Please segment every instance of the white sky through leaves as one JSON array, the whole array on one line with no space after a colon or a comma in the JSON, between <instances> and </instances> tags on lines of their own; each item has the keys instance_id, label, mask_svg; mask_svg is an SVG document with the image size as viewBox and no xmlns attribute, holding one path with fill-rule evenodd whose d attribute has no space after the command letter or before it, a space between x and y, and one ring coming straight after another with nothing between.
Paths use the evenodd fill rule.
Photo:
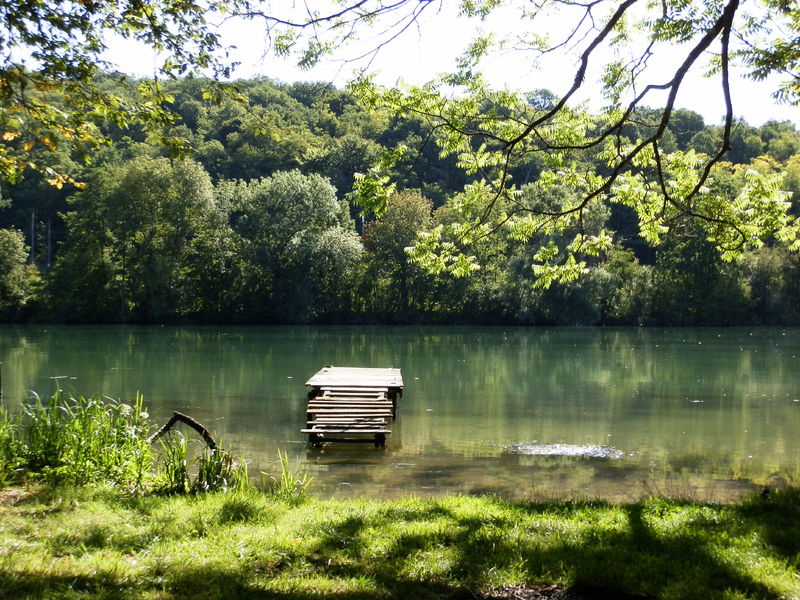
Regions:
<instances>
[{"instance_id":1,"label":"white sky through leaves","mask_svg":"<svg viewBox=\"0 0 800 600\"><path fill-rule=\"evenodd\" d=\"M299 81L326 81L342 88L360 67L377 72L376 82L388 86L402 84L419 85L454 69L456 59L476 34L493 32L499 35L509 35L524 26L513 8L499 8L484 21L457 18L453 4L442 3L438 8L423 12L417 22L373 56L377 30L361 29L362 40L336 52L333 57L325 57L319 65L309 70L299 69L292 58L275 57L266 45L262 23L231 20L222 27L223 44L232 46L230 57L241 63L234 72L237 78L264 76L288 83ZM576 55L560 53L549 55L535 65L531 51L508 48L494 52L480 64L481 70L493 86L527 92L543 88L558 94L567 90L572 83L577 61ZM758 126L769 120L790 120L800 127L800 106L779 105L770 97L778 83L769 81L756 82L742 77L740 71L733 71L731 86L735 117L742 117L751 125ZM718 80L705 78L701 69L692 70L678 97L677 107L696 111L703 116L707 125L720 124L724 114L724 103ZM123 72L137 76L152 76L158 63L151 51L130 41L113 39L107 58ZM603 101L595 94L603 55L594 56L583 92L577 96L577 102L586 102L593 111L602 111ZM682 59L681 47L661 48L652 61L651 68L656 75L671 73L671 61ZM559 41L571 23L556 14L543 21L554 41ZM654 95L645 105L657 107L660 99Z\"/></svg>"}]
</instances>

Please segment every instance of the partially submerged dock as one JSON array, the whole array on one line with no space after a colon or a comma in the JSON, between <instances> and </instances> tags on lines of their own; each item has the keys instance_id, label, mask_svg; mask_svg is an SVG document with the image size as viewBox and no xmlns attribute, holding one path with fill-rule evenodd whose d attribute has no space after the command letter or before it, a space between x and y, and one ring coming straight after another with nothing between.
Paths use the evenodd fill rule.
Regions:
<instances>
[{"instance_id":1,"label":"partially submerged dock","mask_svg":"<svg viewBox=\"0 0 800 600\"><path fill-rule=\"evenodd\" d=\"M356 442L366 442L373 441L376 447L383 446L389 433L389 422L397 417L397 401L403 390L403 381L400 368L366 368L325 366L304 384L310 388L307 410L307 426L300 432L308 434L311 445L318 446L325 442L343 441Z\"/></svg>"}]
</instances>

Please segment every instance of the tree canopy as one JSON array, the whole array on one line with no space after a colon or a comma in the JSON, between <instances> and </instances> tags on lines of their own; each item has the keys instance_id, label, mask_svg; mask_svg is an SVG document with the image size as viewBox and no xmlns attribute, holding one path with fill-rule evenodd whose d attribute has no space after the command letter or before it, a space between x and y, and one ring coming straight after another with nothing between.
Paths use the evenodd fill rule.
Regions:
<instances>
[{"instance_id":1,"label":"tree canopy","mask_svg":"<svg viewBox=\"0 0 800 600\"><path fill-rule=\"evenodd\" d=\"M126 128L137 122L158 128L172 121L174 117L166 105L171 99L157 79L201 72L221 76L230 75L232 66L220 60L221 42L206 20L206 11L223 14L227 2L194 2L186 0L117 0L105 2L69 1L47 2L0 2L0 20L3 24L0 45L0 176L10 181L17 181L26 170L39 171L54 186L60 187L67 183L78 184L69 172L59 169L51 154L64 146L84 160L109 140L106 129L109 125ZM114 73L115 67L104 57L113 37L138 40L158 53L162 63L154 71L155 80L139 82L136 95L118 93L103 85L104 73ZM181 140L164 140L177 148ZM123 74L115 74L117 80L124 80Z\"/></svg>"},{"instance_id":2,"label":"tree canopy","mask_svg":"<svg viewBox=\"0 0 800 600\"><path fill-rule=\"evenodd\" d=\"M56 267L47 284L75 290L74 311L152 319L230 313L266 320L307 319L347 309L483 313L493 304L520 321L593 314L606 321L643 319L657 304L659 315L673 310L659 290L684 289L687 303L697 303L690 290L704 282L746 300L759 288L738 283L785 279L800 246L797 201L800 137L792 123L776 120L756 128L736 118L731 82L736 69L753 79L774 81L777 101L800 103L800 9L784 0L591 0L459 0L457 19L485 25L447 74L424 85L382 88L369 73L370 58L424 19L452 18L449 6L430 0L361 0L293 4L244 0L3 3L0 66L0 185L13 202L3 213L13 265L24 255L18 231L26 231L32 260L56 247ZM278 84L265 78L228 82L234 68L219 29L236 18L260 24L266 46L309 67L342 49L354 48L364 70L344 92L324 83ZM513 50L536 61L561 51L571 51L576 69L563 91L494 89L483 72L487 58ZM138 80L116 73L104 54L115 37L136 39L158 52L153 77ZM724 117L720 125L706 126L701 116L686 108L688 73L702 68L718 85ZM77 304L91 285L102 291L96 308ZM493 14L515 24L489 32ZM589 88L601 104L582 104L576 100ZM50 187L23 178L26 171L38 171ZM554 12L567 29L549 32ZM634 301L638 293L654 300L650 306ZM350 219L361 215L357 238ZM184 151L194 160L170 161Z\"/></svg>"},{"instance_id":3,"label":"tree canopy","mask_svg":"<svg viewBox=\"0 0 800 600\"><path fill-rule=\"evenodd\" d=\"M333 3L325 1L305 2L299 5L263 0L116 0L112 2L45 2L3 3L0 12L4 24L0 65L0 96L3 130L2 165L4 177L15 178L26 168L38 168L48 174L46 161L29 160L31 149L38 145L51 149L66 143L84 156L105 139L100 124L108 120L122 128L137 120L154 125L170 121L169 98L157 79L202 74L215 78L228 78L236 66L229 57L229 43L220 36L220 26L230 20L250 20L262 26L265 47L280 55L293 55L301 66L312 66L336 50L361 40L362 58L372 56L426 17L450 18L441 3L430 0L353 0ZM718 151L725 152L733 113L729 82L731 64L741 64L747 75L759 80L775 74L783 78L775 93L776 99L796 103L800 97L800 17L798 8L786 0L665 0L659 3L642 0L538 0L530 3L513 0L458 0L458 14L470 27L503 9L520 24L510 29L513 40L493 32L477 36L458 62L456 71L442 82L464 87L480 71L480 60L498 48L520 50L536 58L568 47L577 58L573 86L533 118L528 118L519 128L496 137L510 149L550 128L580 88L599 84L613 114L584 143L600 144L637 120L636 109L660 92L667 92L665 108L644 145L660 138L674 113L674 102L688 71L703 61L719 81L726 105L726 131ZM111 94L96 82L99 73L116 71L104 53L116 38L135 39L158 53L153 82L140 82L140 99ZM652 77L651 58L661 52L679 55L674 71ZM498 119L489 114L474 127L461 129L466 133L492 137L488 123ZM561 40L547 35L555 11L559 21L570 24ZM603 61L601 82L586 80L591 65ZM629 164L637 155L635 148L625 156Z\"/></svg>"},{"instance_id":4,"label":"tree canopy","mask_svg":"<svg viewBox=\"0 0 800 600\"><path fill-rule=\"evenodd\" d=\"M775 237L756 249L742 249L739 261L725 262L692 220L681 221L670 230L657 229L658 243L644 241L636 212L624 203L601 198L587 206L582 218L559 231L543 229L532 233L506 226L470 241L468 255L446 237L463 224L463 209L482 182L458 167L458 156L443 155L429 141L426 119L360 108L348 92L324 85L284 84L260 78L235 82L251 99L250 111L230 97L218 103L202 97L208 81L183 78L163 84L180 119L167 132L185 136L196 150L193 158L170 158L167 150L142 128L110 130L112 145L97 153L92 167L74 166L87 189L56 188L33 178L1 186L0 233L6 232L9 281L16 282L0 318L144 322L434 322L666 324L797 323L798 254ZM792 123L771 121L757 127L738 122L729 159L714 166L712 191L724 202L734 204L757 172L767 181L782 176L792 216L798 214L798 173L800 134ZM548 166L539 154L514 164L510 172L519 189L513 201L528 209L548 213L581 197L568 183L542 177ZM363 153L382 160L396 191L387 195L384 214L353 223L358 207L347 199L356 174L369 165ZM706 125L698 114L685 110L664 136L674 151L695 155L719 137L719 126ZM542 259L565 253L578 235L611 238L612 247L603 254L553 266ZM430 237L447 250L464 271L443 267L440 257L418 247ZM581 164L602 174L606 164L598 153L575 153ZM257 136L252 132L251 113L269 115L269 130ZM536 89L525 96L544 101L549 93ZM399 145L409 148L404 154L389 151ZM502 197L497 208L513 206Z\"/></svg>"},{"instance_id":5,"label":"tree canopy","mask_svg":"<svg viewBox=\"0 0 800 600\"><path fill-rule=\"evenodd\" d=\"M509 39L477 38L461 58L454 72L422 87L380 89L366 76L352 86L367 108L387 107L399 114L415 114L426 120L443 154L454 155L467 174L478 179L455 206L462 218L452 226L419 241L416 254L434 269L464 273L470 270L469 248L474 240L507 227L523 240L539 232L557 233L581 223L592 204L609 200L627 205L637 213L643 238L658 244L661 232L680 227L684 221L696 221L700 232L727 259L735 259L743 249L757 247L775 235L797 250L798 223L788 215L789 205L777 179L752 172L749 184L733 203L714 192L714 166L725 158L738 131L730 82L732 65L738 63L751 78L762 79L777 72L786 78L774 93L780 101L798 103L800 75L795 51L800 31L800 10L784 2L768 2L765 7L737 0L722 2L581 2L548 0L519 4L519 17L526 23L524 36L517 35L514 46L541 56L571 46L578 57L573 83L563 95L538 105L518 92L492 89L480 73L481 59ZM726 114L718 135L699 153L673 152L668 134L683 117L675 103L690 70L700 65L718 80ZM577 232L565 252L541 252L534 268L555 278L572 278L585 263L581 255L593 255L610 247L610 236ZM538 155L545 166L539 180L546 185L565 185L575 192L575 198L544 210L525 205L512 175L515 166ZM548 39L537 25L554 8L573 25L561 41ZM593 85L606 104L599 116L569 102L581 89ZM462 15L483 17L511 2L461 2ZM383 200L375 191L378 175L357 181L364 205L372 200L379 211ZM657 55L677 52L678 58L669 72L649 67ZM580 160L587 152L603 158L606 167L600 171ZM589 65L603 60L600 81L588 81ZM660 109L654 112L646 103L665 97ZM403 3L411 13L419 3Z\"/></svg>"},{"instance_id":6,"label":"tree canopy","mask_svg":"<svg viewBox=\"0 0 800 600\"><path fill-rule=\"evenodd\" d=\"M534 2L459 0L459 17L482 21L504 9L524 25L512 28L512 36L478 34L458 61L453 72L425 86L401 90L377 88L366 73L351 88L365 107L421 117L442 153L454 156L472 182L457 207L462 217L442 234L447 247L428 238L418 251L440 259L439 267L467 272L468 248L474 239L508 226L521 238L541 230L560 231L580 222L591 203L611 198L636 210L645 238L657 242L660 231L692 219L723 256L729 258L773 235L794 244L797 226L785 217L786 206L776 181L756 176L736 203L721 202L713 193L713 166L729 152L736 127L730 80L734 64L752 78L782 77L774 96L783 102L800 102L800 9L785 0L665 0L656 3L643 0L538 0ZM202 73L224 78L232 72L217 27L227 19L245 19L262 24L265 42L278 55L295 55L301 66L309 66L358 39L369 38L367 55L376 53L427 15L444 12L441 4L430 0L363 0L305 3L301 6L249 0L111 2L5 3L2 8L5 26L0 80L2 135L0 166L5 177L15 181L26 168L40 170L56 187L75 180L33 151L38 147L53 150L65 144L82 159L107 140L103 125L125 128L135 121L166 127L176 117L159 78ZM562 95L538 103L519 92L492 90L480 73L482 60L498 48L526 51L535 59L568 47L577 59L572 84ZM702 67L719 82L725 117L717 138L710 140L701 154L671 153L667 131L682 119L675 102L690 70ZM136 98L112 94L98 83L110 35L138 39L161 54L155 80L140 83ZM536 156L543 162L542 180L569 186L577 195L575 200L542 212L520 202L514 167ZM577 233L567 251L542 257L544 267L572 265L553 273L567 276L582 257L608 248L608 237ZM357 177L354 200L378 215L386 204L387 175L374 168ZM593 86L606 105L598 116L571 102L586 86ZM601 156L607 165L603 172L586 168L575 155L589 151ZM545 34L553 13L570 25L560 39ZM253 115L253 132L270 130L270 115ZM677 57L669 71L650 65L663 53ZM189 142L180 135L162 136L175 149ZM238 160L245 165L255 157L242 156ZM646 110L656 100L661 110ZM451 252L450 242L464 252ZM600 81L588 78L599 71Z\"/></svg>"}]
</instances>

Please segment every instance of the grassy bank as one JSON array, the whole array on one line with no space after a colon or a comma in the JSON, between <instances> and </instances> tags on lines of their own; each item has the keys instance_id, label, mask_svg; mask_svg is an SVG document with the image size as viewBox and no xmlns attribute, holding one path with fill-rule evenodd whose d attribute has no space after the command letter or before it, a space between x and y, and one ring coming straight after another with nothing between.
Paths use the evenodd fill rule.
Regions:
<instances>
[{"instance_id":1,"label":"grassy bank","mask_svg":"<svg viewBox=\"0 0 800 600\"><path fill-rule=\"evenodd\" d=\"M597 503L518 504L484 497L451 497L435 500L307 500L293 503L253 490L185 496L138 496L88 487L80 488L5 490L0 507L0 598L296 598L316 596L335 598L475 598L502 586L550 584L592 586L654 598L799 598L800 590L800 491L790 489L734 505L707 505L659 499L619 506Z\"/></svg>"}]
</instances>

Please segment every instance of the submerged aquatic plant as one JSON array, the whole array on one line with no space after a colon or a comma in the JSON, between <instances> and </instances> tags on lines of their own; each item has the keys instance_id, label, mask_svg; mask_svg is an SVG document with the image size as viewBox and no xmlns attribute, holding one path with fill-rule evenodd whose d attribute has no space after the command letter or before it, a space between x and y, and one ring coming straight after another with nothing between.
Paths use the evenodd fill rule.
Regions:
<instances>
[{"instance_id":1,"label":"submerged aquatic plant","mask_svg":"<svg viewBox=\"0 0 800 600\"><path fill-rule=\"evenodd\" d=\"M308 489L313 479L306 470L292 470L288 458L288 453L279 451L278 454L281 471L279 476L275 477L262 472L262 486L266 487L267 491L277 498L291 504L298 504L307 498Z\"/></svg>"}]
</instances>

